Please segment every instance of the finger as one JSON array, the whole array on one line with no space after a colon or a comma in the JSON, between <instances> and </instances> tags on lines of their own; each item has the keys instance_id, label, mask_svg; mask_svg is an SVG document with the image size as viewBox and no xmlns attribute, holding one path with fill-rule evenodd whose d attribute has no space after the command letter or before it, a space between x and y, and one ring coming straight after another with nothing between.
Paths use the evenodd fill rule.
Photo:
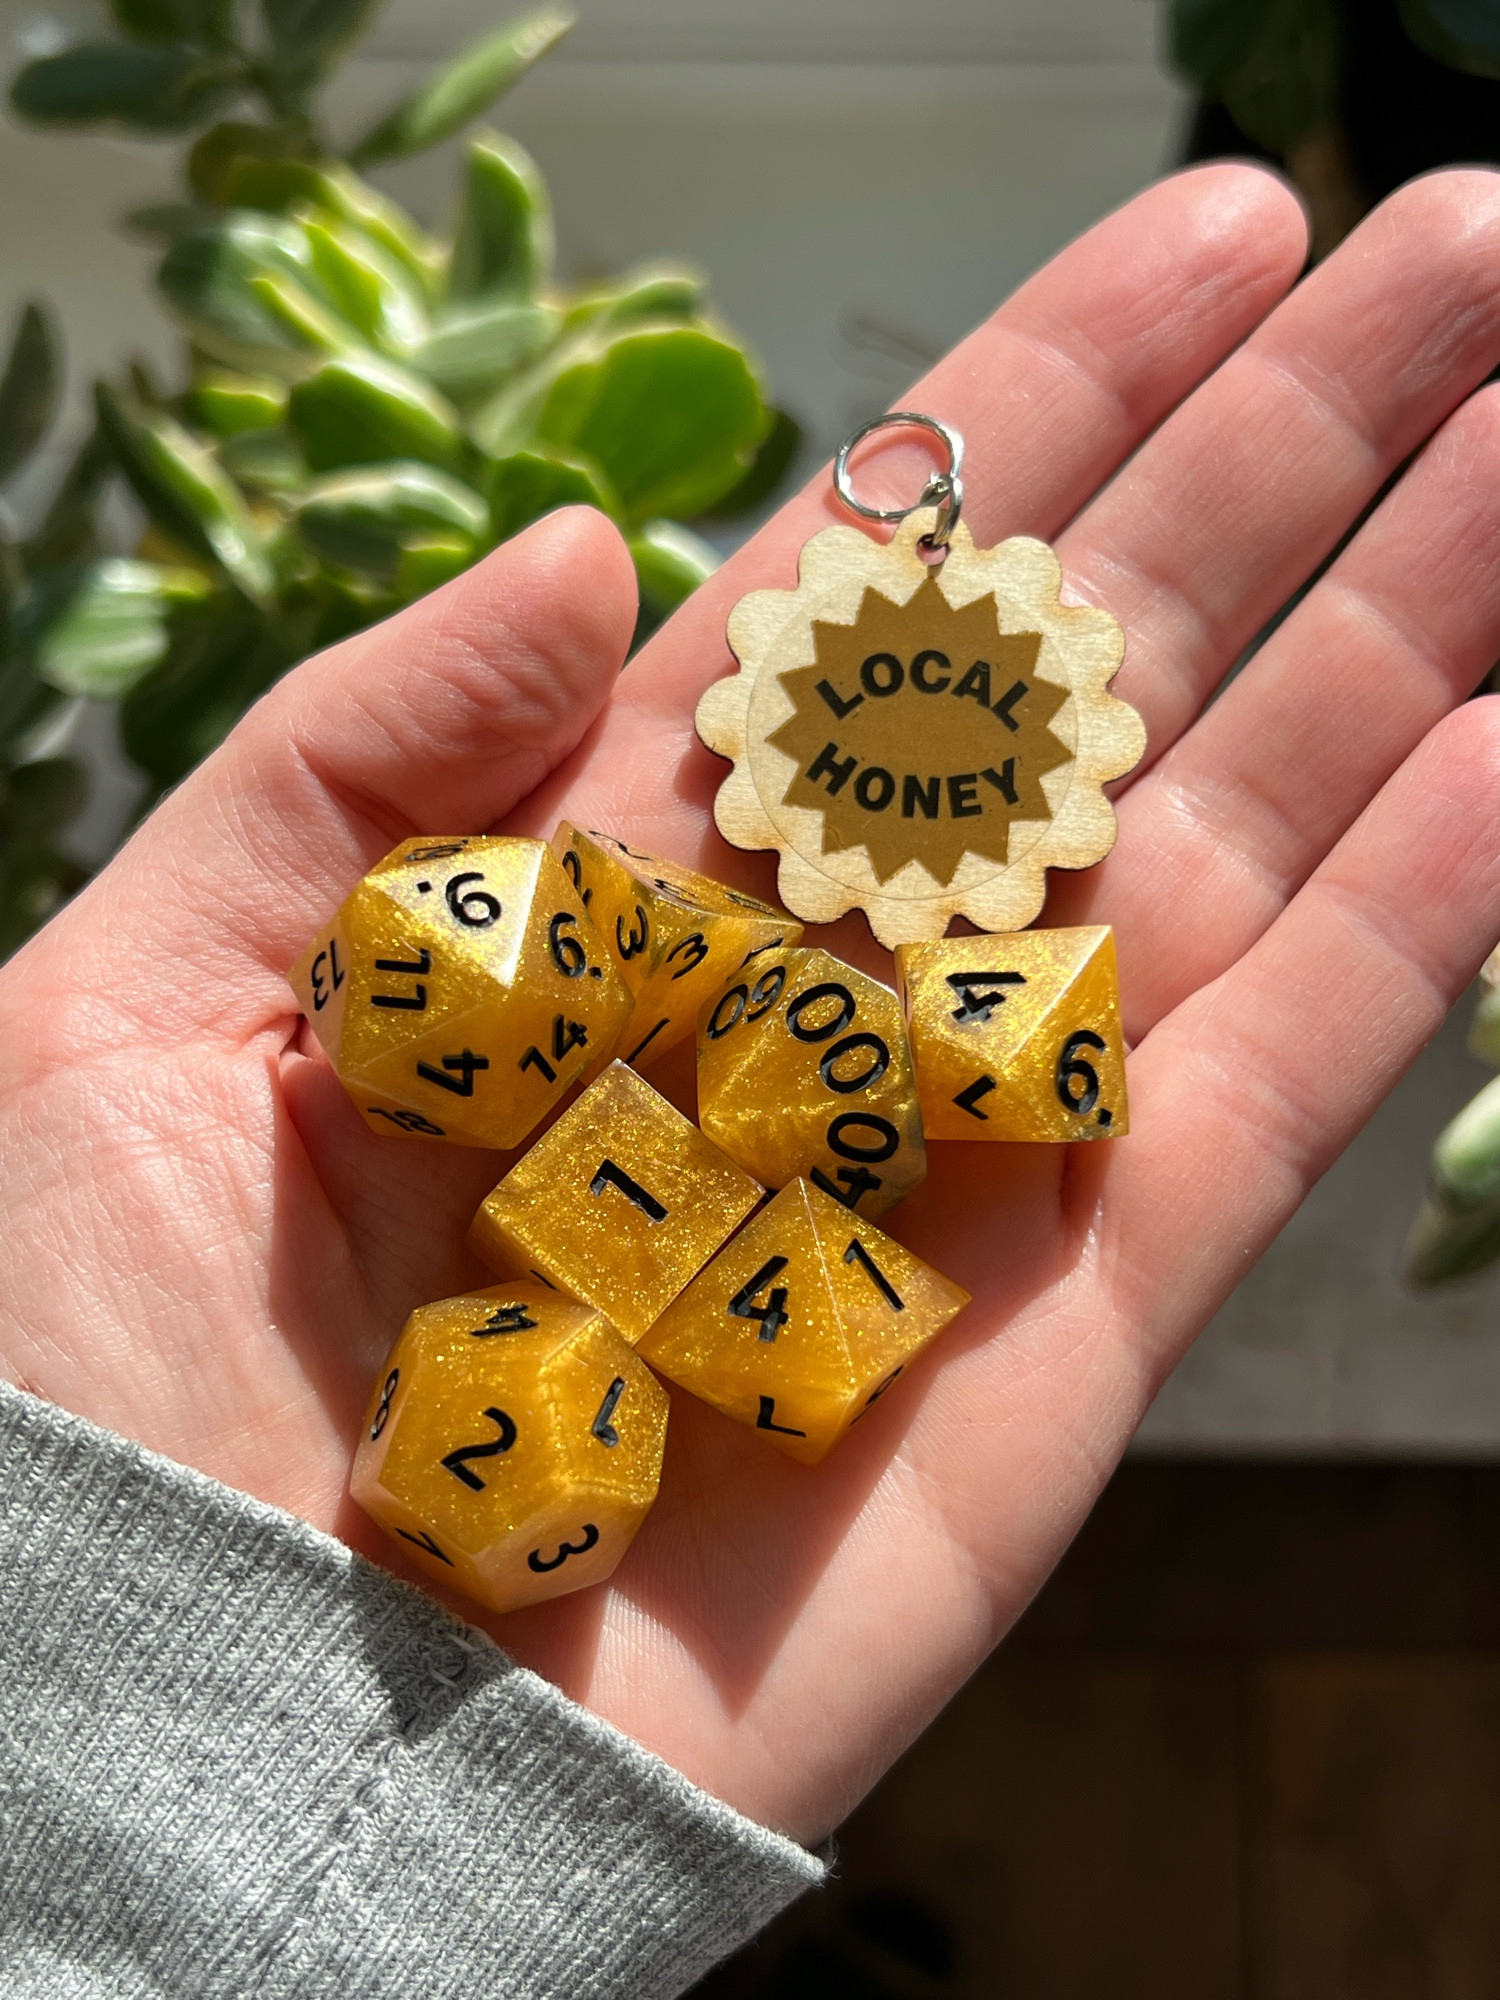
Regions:
<instances>
[{"instance_id":1,"label":"finger","mask_svg":"<svg viewBox=\"0 0 1500 2000\"><path fill-rule=\"evenodd\" d=\"M1123 479L1104 492L1058 544L1070 583L1089 600L1107 606L1127 630L1127 656L1114 690L1142 711L1154 759L1188 726L1239 653L1330 552L1387 477L1500 360L1500 175L1478 170L1438 174L1402 189L1371 216L1146 444Z\"/></svg>"},{"instance_id":2,"label":"finger","mask_svg":"<svg viewBox=\"0 0 1500 2000\"><path fill-rule=\"evenodd\" d=\"M1109 920L1118 928L1127 1033L1136 1041L1172 1007L1233 964L1261 935L1369 801L1440 718L1473 691L1500 653L1500 391L1485 390L1453 417L1322 580L1199 722L1119 804L1121 839L1107 862L1084 878L1061 878L1046 913L1049 923Z\"/></svg>"},{"instance_id":3,"label":"finger","mask_svg":"<svg viewBox=\"0 0 1500 2000\"><path fill-rule=\"evenodd\" d=\"M1500 926L1500 702L1487 697L1446 718L1410 758L1287 909L1235 967L1183 1003L1153 1031L1131 1060L1132 1134L1112 1158L1098 1234L1098 1266L1126 1324L1136 1327L1149 1391L1421 1051L1481 963Z\"/></svg>"},{"instance_id":4,"label":"finger","mask_svg":"<svg viewBox=\"0 0 1500 2000\"><path fill-rule=\"evenodd\" d=\"M180 965L187 985L249 952L276 980L314 927L379 856L412 832L471 832L489 827L576 745L613 688L633 630L636 602L633 566L619 534L600 515L575 507L536 524L469 572L402 613L309 661L281 682L241 722L223 746L160 808L106 874L70 908L50 949L68 951L82 934L124 966L150 942ZM234 990L253 1017L264 995L242 986Z\"/></svg>"},{"instance_id":5,"label":"finger","mask_svg":"<svg viewBox=\"0 0 1500 2000\"><path fill-rule=\"evenodd\" d=\"M956 426L967 438L965 518L982 544L1018 531L1052 537L1173 407L1235 347L1294 282L1306 252L1303 211L1284 185L1258 168L1219 166L1181 174L1147 191L1068 247L902 398L902 403ZM693 737L692 712L701 689L733 667L723 632L731 604L752 587L795 585L797 553L812 533L848 515L834 502L826 468L687 603L627 668L606 729L528 808L528 826L555 818L558 801L684 859L713 857L715 871L743 876L754 867L730 859L707 823L708 805L724 770ZM924 445L904 433L882 441L859 461L860 490L878 502L918 492L933 464Z\"/></svg>"}]
</instances>

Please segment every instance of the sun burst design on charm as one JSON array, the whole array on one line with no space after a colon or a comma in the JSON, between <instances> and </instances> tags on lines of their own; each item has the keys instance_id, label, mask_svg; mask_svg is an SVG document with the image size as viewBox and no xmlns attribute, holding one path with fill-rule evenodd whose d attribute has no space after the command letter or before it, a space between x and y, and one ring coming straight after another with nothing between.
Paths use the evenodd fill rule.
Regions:
<instances>
[{"instance_id":1,"label":"sun burst design on charm","mask_svg":"<svg viewBox=\"0 0 1500 2000\"><path fill-rule=\"evenodd\" d=\"M1132 768L1145 749L1144 727L1134 709L1106 692L1123 656L1124 632L1107 611L1060 603L1061 566L1047 544L1021 536L981 551L960 523L941 567L925 564L916 545L934 521L930 508L911 515L884 546L851 527L825 529L803 548L797 590L751 592L732 611L727 634L740 671L708 688L696 711L699 736L736 766L720 788L714 813L724 837L742 848L778 848L781 901L807 922L827 922L859 906L885 945L940 937L956 914L989 931L1024 929L1042 909L1047 867L1087 868L1105 856L1116 837L1116 817L1101 787Z\"/></svg>"}]
</instances>

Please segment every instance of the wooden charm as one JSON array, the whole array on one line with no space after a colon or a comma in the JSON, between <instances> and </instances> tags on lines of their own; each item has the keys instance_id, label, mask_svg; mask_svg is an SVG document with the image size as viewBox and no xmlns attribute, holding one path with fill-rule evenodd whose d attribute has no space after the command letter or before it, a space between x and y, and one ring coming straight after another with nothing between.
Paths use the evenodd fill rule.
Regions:
<instances>
[{"instance_id":1,"label":"wooden charm","mask_svg":"<svg viewBox=\"0 0 1500 2000\"><path fill-rule=\"evenodd\" d=\"M808 922L828 922L859 906L885 946L940 938L956 915L989 932L1022 930L1040 913L1048 867L1088 868L1113 845L1117 821L1102 786L1133 768L1146 744L1138 713L1106 691L1124 656L1123 630L1107 611L1060 602L1061 564L1046 543L1020 536L983 551L949 509L942 561L922 557L941 520L939 508L918 506L883 546L852 526L827 528L804 545L797 590L751 592L731 612L727 634L740 671L708 688L696 709L697 731L707 747L735 763L718 794L714 816L724 837L739 848L780 850L779 893L786 907Z\"/></svg>"}]
</instances>

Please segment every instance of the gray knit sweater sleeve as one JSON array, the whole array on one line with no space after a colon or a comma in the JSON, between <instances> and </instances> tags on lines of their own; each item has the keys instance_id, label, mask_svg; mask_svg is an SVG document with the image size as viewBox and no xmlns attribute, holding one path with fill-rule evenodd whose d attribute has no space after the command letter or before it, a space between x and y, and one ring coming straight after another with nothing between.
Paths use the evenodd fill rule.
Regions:
<instances>
[{"instance_id":1,"label":"gray knit sweater sleeve","mask_svg":"<svg viewBox=\"0 0 1500 2000\"><path fill-rule=\"evenodd\" d=\"M10 2000L492 2000L622 1996L669 2000L822 1875L816 1859L716 1802L419 1595L307 1525L0 1384L0 1991Z\"/></svg>"}]
</instances>

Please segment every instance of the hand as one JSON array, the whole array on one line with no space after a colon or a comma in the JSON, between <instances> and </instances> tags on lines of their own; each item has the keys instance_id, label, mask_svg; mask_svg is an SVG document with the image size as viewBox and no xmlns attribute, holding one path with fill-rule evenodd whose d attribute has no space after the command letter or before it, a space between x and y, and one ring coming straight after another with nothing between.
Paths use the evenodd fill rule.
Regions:
<instances>
[{"instance_id":1,"label":"hand","mask_svg":"<svg viewBox=\"0 0 1500 2000\"><path fill-rule=\"evenodd\" d=\"M1464 701L1500 652L1500 401L1474 390L1500 358L1500 177L1447 173L1400 192L1295 292L1306 232L1292 195L1259 170L1222 166L1152 189L1067 250L902 400L960 426L969 442L967 519L982 546L1020 530L1056 540L1072 592L1109 606L1129 634L1119 689L1147 718L1149 759L1121 794L1119 845L1089 876L1058 878L1044 923L1109 920L1119 932L1134 1131L1108 1147L934 1146L927 1185L889 1218L895 1234L974 1293L973 1308L826 1464L808 1469L677 1394L662 1498L612 1585L489 1624L513 1652L733 1805L807 1839L833 1825L998 1641L1074 1532L1167 1370L1418 1052L1500 931L1500 709ZM575 511L539 525L431 599L302 667L272 692L102 875L0 975L0 1368L29 1389L303 1515L399 1570L402 1561L345 1497L346 1464L374 1371L413 1305L487 1280L461 1246L467 1220L504 1161L372 1137L300 1026L282 971L363 871L401 837L490 829L548 832L563 812L766 893L770 861L727 851L709 821L722 767L693 738L696 697L728 667L724 614L748 587L792 584L799 545L837 513L822 473L617 678L635 606L626 552L601 518ZM1233 660L1424 443L1320 583L1211 708ZM863 475L909 495L928 461L900 438ZM832 950L881 964L861 922L828 933Z\"/></svg>"}]
</instances>

